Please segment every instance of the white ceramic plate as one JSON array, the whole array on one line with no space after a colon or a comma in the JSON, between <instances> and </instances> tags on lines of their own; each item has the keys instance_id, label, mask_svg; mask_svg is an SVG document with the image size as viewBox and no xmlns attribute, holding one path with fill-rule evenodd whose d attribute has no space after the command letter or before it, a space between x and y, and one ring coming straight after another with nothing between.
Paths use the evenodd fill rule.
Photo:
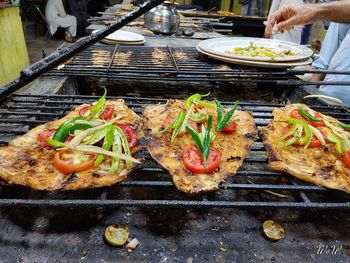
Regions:
<instances>
[{"instance_id":1,"label":"white ceramic plate","mask_svg":"<svg viewBox=\"0 0 350 263\"><path fill-rule=\"evenodd\" d=\"M243 60L232 58L224 57L212 54L207 52L200 49L199 45L196 47L199 52L204 54L214 59L233 64L256 67L269 68L287 68L291 67L302 66L311 64L313 60L310 58L303 60L291 62L283 62L279 63L267 62L257 61Z\"/></svg>"},{"instance_id":2,"label":"white ceramic plate","mask_svg":"<svg viewBox=\"0 0 350 263\"><path fill-rule=\"evenodd\" d=\"M223 38L219 38L204 40L198 44L199 48L204 51L218 56L237 59L243 60L258 61L272 62L276 63L279 62L294 61L299 60L306 59L312 56L313 52L310 48L290 42L278 40L270 39L256 38L234 37L227 37ZM277 51L290 50L297 53L297 55L290 56L278 57L274 59L267 57L258 56L254 57L235 54L230 54L225 51L233 51L237 47L247 47L252 42L258 46L262 46L272 48Z\"/></svg>"},{"instance_id":3,"label":"white ceramic plate","mask_svg":"<svg viewBox=\"0 0 350 263\"><path fill-rule=\"evenodd\" d=\"M134 42L120 41L115 41L106 39L102 39L101 42L105 44L114 45L118 44L121 45L142 45L147 41L143 40L145 41Z\"/></svg>"},{"instance_id":4,"label":"white ceramic plate","mask_svg":"<svg viewBox=\"0 0 350 263\"><path fill-rule=\"evenodd\" d=\"M140 42L145 41L145 40L144 36L141 35L136 33L120 30L118 30L111 34L106 37L105 39L113 41L126 42ZM93 31L93 33L94 33L99 30L95 30L97 31Z\"/></svg>"},{"instance_id":5,"label":"white ceramic plate","mask_svg":"<svg viewBox=\"0 0 350 263\"><path fill-rule=\"evenodd\" d=\"M141 35L136 33L119 30L111 34L106 37L107 40L112 40L122 42L140 42L145 40L144 36Z\"/></svg>"}]
</instances>

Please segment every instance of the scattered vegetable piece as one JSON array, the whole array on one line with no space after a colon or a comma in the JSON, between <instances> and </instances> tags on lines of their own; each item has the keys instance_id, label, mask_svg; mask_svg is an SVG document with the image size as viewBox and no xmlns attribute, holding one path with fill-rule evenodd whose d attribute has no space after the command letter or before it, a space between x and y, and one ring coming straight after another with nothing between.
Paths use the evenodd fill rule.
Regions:
<instances>
[{"instance_id":1,"label":"scattered vegetable piece","mask_svg":"<svg viewBox=\"0 0 350 263\"><path fill-rule=\"evenodd\" d=\"M217 119L218 117L216 131L220 132L221 131L223 130L228 123L233 114L236 110L238 105L238 101L235 102L234 107L234 108L229 110L227 114L223 118L223 111L221 103L219 101L215 100L216 105L217 109Z\"/></svg>"},{"instance_id":2,"label":"scattered vegetable piece","mask_svg":"<svg viewBox=\"0 0 350 263\"><path fill-rule=\"evenodd\" d=\"M129 231L128 227L124 227L114 224L108 227L107 227L104 233L104 237L108 244L119 247L124 245L125 244L127 240L129 235Z\"/></svg>"},{"instance_id":3,"label":"scattered vegetable piece","mask_svg":"<svg viewBox=\"0 0 350 263\"><path fill-rule=\"evenodd\" d=\"M136 239L138 238L135 238L131 240L126 246L127 249L131 249L132 250L136 249L137 245L138 247L139 241Z\"/></svg>"},{"instance_id":4,"label":"scattered vegetable piece","mask_svg":"<svg viewBox=\"0 0 350 263\"><path fill-rule=\"evenodd\" d=\"M331 96L323 95L318 95L314 94L316 95L308 95L302 98L305 98L303 99L314 98L322 98L336 103L340 104L344 103L339 99Z\"/></svg>"},{"instance_id":5,"label":"scattered vegetable piece","mask_svg":"<svg viewBox=\"0 0 350 263\"><path fill-rule=\"evenodd\" d=\"M271 220L268 220L263 223L263 231L266 236L270 239L276 241L284 237L284 230L281 225L276 222Z\"/></svg>"}]
</instances>

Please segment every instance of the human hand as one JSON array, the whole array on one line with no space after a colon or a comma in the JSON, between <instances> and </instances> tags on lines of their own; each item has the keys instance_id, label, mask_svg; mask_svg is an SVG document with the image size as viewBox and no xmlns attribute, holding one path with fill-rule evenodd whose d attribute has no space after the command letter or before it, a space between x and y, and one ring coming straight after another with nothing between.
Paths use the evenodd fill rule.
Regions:
<instances>
[{"instance_id":1,"label":"human hand","mask_svg":"<svg viewBox=\"0 0 350 263\"><path fill-rule=\"evenodd\" d=\"M292 4L283 6L278 10L268 19L267 24L265 30L265 37L270 37L273 31L279 32L293 28L294 25L308 24L313 22L316 20L317 8L312 4Z\"/></svg>"}]
</instances>

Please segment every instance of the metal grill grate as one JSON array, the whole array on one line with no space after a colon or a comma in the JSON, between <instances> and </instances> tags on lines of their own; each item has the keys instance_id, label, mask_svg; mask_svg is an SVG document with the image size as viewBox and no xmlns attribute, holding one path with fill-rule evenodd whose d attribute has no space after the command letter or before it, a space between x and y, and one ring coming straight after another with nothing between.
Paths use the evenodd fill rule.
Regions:
<instances>
[{"instance_id":1,"label":"metal grill grate","mask_svg":"<svg viewBox=\"0 0 350 263\"><path fill-rule=\"evenodd\" d=\"M79 53L68 63L63 68L50 71L48 74L56 76L82 76L113 79L138 80L146 80L206 81L217 81L232 80L248 82L250 77L252 82L266 83L277 82L283 84L283 81L291 78L293 74L287 74L285 70L280 71L272 70L267 70L261 71L254 69L244 69L240 67L219 62L209 59L205 56L197 52L196 48L142 47L137 47L96 45ZM285 82L284 84L290 84L289 82Z\"/></svg>"},{"instance_id":2,"label":"metal grill grate","mask_svg":"<svg viewBox=\"0 0 350 263\"><path fill-rule=\"evenodd\" d=\"M115 186L98 189L70 192L51 193L45 192L37 192L34 196L32 192L21 187L11 187L6 185L0 189L0 206L26 206L79 207L83 206L102 207L132 206L145 207L153 206L172 207L213 207L278 208L321 209L350 209L350 197L342 192L329 190L303 182L285 174L268 170L266 164L266 157L261 141L256 141L253 146L252 151L235 177L222 184L219 191L195 196L188 196L176 190L171 181L170 175L150 158L149 154L145 153L146 161L143 167L131 175L129 179ZM83 103L90 103L99 98L94 96L58 95L48 96L12 95L1 104L0 111L0 144L5 145L11 139L40 124L62 117L75 107ZM267 125L272 117L271 113L273 108L285 105L279 104L240 102L241 109L252 111L258 127ZM342 121L349 121L349 110L341 107L321 106L315 106L314 109L334 117ZM143 106L166 101L164 99L134 98L124 97L128 106L140 115ZM273 191L285 195L278 197L269 191ZM232 104L225 101L223 104Z\"/></svg>"}]
</instances>

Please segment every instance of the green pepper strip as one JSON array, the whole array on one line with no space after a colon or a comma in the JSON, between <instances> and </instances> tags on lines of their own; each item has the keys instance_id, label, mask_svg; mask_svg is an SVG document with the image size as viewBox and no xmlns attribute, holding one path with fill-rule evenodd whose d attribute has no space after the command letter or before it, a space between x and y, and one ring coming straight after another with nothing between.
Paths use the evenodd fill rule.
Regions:
<instances>
[{"instance_id":1,"label":"green pepper strip","mask_svg":"<svg viewBox=\"0 0 350 263\"><path fill-rule=\"evenodd\" d=\"M292 119L288 119L287 122L289 124L297 126L298 125L302 126L303 129L305 134L304 137L300 137L299 142L301 145L305 145L305 148L307 148L311 140L313 135L312 131L309 127L307 123L304 121L299 119L295 119L291 118Z\"/></svg>"},{"instance_id":2,"label":"green pepper strip","mask_svg":"<svg viewBox=\"0 0 350 263\"><path fill-rule=\"evenodd\" d=\"M197 93L196 93L192 95L188 98L187 99L185 102L185 108L188 110L193 102L196 101L200 101L202 97L201 94Z\"/></svg>"},{"instance_id":3,"label":"green pepper strip","mask_svg":"<svg viewBox=\"0 0 350 263\"><path fill-rule=\"evenodd\" d=\"M92 127L91 125L87 124L76 124L75 122L78 120L82 120L85 118L83 117L75 117L65 122L59 126L52 138L52 139L56 141L63 142L68 135L70 133L75 131L76 130L84 130Z\"/></svg>"},{"instance_id":4,"label":"green pepper strip","mask_svg":"<svg viewBox=\"0 0 350 263\"><path fill-rule=\"evenodd\" d=\"M114 140L112 148L113 152L116 153L122 154L122 146L121 139L118 132L114 132ZM120 162L120 159L118 158L112 158L112 161L111 166L109 171L110 173L114 173L118 170Z\"/></svg>"},{"instance_id":5,"label":"green pepper strip","mask_svg":"<svg viewBox=\"0 0 350 263\"><path fill-rule=\"evenodd\" d=\"M200 135L190 126L188 124L186 127L186 130L190 133L192 137L199 149L201 153L202 157L203 157L204 148L203 145Z\"/></svg>"},{"instance_id":6,"label":"green pepper strip","mask_svg":"<svg viewBox=\"0 0 350 263\"><path fill-rule=\"evenodd\" d=\"M216 129L218 132L223 130L228 123L233 114L236 110L238 105L238 101L235 102L234 107L234 108L229 111L223 119L222 116L222 106L220 102L216 100L215 101L217 109L218 121Z\"/></svg>"},{"instance_id":7,"label":"green pepper strip","mask_svg":"<svg viewBox=\"0 0 350 263\"><path fill-rule=\"evenodd\" d=\"M103 139L106 135L106 128L104 128L106 127L102 128L96 132L92 135L90 136L85 143L85 144L90 145L94 144Z\"/></svg>"},{"instance_id":8,"label":"green pepper strip","mask_svg":"<svg viewBox=\"0 0 350 263\"><path fill-rule=\"evenodd\" d=\"M102 97L97 101L95 105L93 105L90 109L90 114L91 118L99 118L100 115L104 112L106 105L106 97L107 91L104 87L104 93Z\"/></svg>"},{"instance_id":9,"label":"green pepper strip","mask_svg":"<svg viewBox=\"0 0 350 263\"><path fill-rule=\"evenodd\" d=\"M195 113L191 115L190 119L193 121L197 123L201 123L207 120L207 114L203 113Z\"/></svg>"},{"instance_id":10,"label":"green pepper strip","mask_svg":"<svg viewBox=\"0 0 350 263\"><path fill-rule=\"evenodd\" d=\"M284 143L285 146L289 146L292 145L297 142L298 138L297 137L293 137L291 138Z\"/></svg>"},{"instance_id":11,"label":"green pepper strip","mask_svg":"<svg viewBox=\"0 0 350 263\"><path fill-rule=\"evenodd\" d=\"M281 137L280 137L279 141L283 141L284 140L288 137L292 135L301 128L303 127L299 125L294 125ZM301 131L302 133L302 128ZM302 136L297 136L300 137Z\"/></svg>"},{"instance_id":12,"label":"green pepper strip","mask_svg":"<svg viewBox=\"0 0 350 263\"><path fill-rule=\"evenodd\" d=\"M207 158L210 152L210 146L211 140L210 131L212 123L212 117L211 114L208 118L208 123L207 128L204 135L203 141L202 143L201 137L191 126L187 125L186 128L189 132L199 149L200 150L205 168L207 168L206 162L207 160Z\"/></svg>"},{"instance_id":13,"label":"green pepper strip","mask_svg":"<svg viewBox=\"0 0 350 263\"><path fill-rule=\"evenodd\" d=\"M338 126L339 126L345 130L350 131L350 124L346 124L341 122L337 122Z\"/></svg>"},{"instance_id":14,"label":"green pepper strip","mask_svg":"<svg viewBox=\"0 0 350 263\"><path fill-rule=\"evenodd\" d=\"M194 104L199 105L206 108L214 109L216 108L215 103L211 103L203 101L196 101L198 100L194 101Z\"/></svg>"},{"instance_id":15,"label":"green pepper strip","mask_svg":"<svg viewBox=\"0 0 350 263\"><path fill-rule=\"evenodd\" d=\"M122 146L126 155L131 156L131 153L128 141L124 133L121 128L117 126L113 126L116 132L118 132L119 136L121 140ZM131 166L132 165L130 161L126 161L126 167L129 169Z\"/></svg>"},{"instance_id":16,"label":"green pepper strip","mask_svg":"<svg viewBox=\"0 0 350 263\"><path fill-rule=\"evenodd\" d=\"M180 131L180 129L184 120L186 115L184 111L181 110L178 115L176 120L173 126L174 128L174 130L172 134L171 141L172 143L175 140L178 135Z\"/></svg>"},{"instance_id":17,"label":"green pepper strip","mask_svg":"<svg viewBox=\"0 0 350 263\"><path fill-rule=\"evenodd\" d=\"M113 143L114 139L114 126L110 125L104 128L106 132L106 137L105 135L104 141L102 146L102 150L103 149L108 151L111 147ZM105 155L101 154L99 154L96 159L94 163L94 166L99 166L105 158Z\"/></svg>"},{"instance_id":18,"label":"green pepper strip","mask_svg":"<svg viewBox=\"0 0 350 263\"><path fill-rule=\"evenodd\" d=\"M202 158L203 156L203 162L206 169L207 167L206 162L210 151L210 147L211 139L210 132L212 124L212 118L211 114L208 118L207 128L205 132L204 138L203 149Z\"/></svg>"},{"instance_id":19,"label":"green pepper strip","mask_svg":"<svg viewBox=\"0 0 350 263\"><path fill-rule=\"evenodd\" d=\"M52 146L57 148L58 147L67 147L67 144L51 139L47 138L49 139L46 139L46 142Z\"/></svg>"},{"instance_id":20,"label":"green pepper strip","mask_svg":"<svg viewBox=\"0 0 350 263\"><path fill-rule=\"evenodd\" d=\"M335 134L333 133L329 133L327 137L327 140L335 144L335 148L337 152L341 154L345 152L345 144L344 140Z\"/></svg>"},{"instance_id":21,"label":"green pepper strip","mask_svg":"<svg viewBox=\"0 0 350 263\"><path fill-rule=\"evenodd\" d=\"M300 114L301 114L304 119L316 122L321 122L321 120L313 116L308 112L303 109L304 108L299 107L298 110Z\"/></svg>"}]
</instances>

